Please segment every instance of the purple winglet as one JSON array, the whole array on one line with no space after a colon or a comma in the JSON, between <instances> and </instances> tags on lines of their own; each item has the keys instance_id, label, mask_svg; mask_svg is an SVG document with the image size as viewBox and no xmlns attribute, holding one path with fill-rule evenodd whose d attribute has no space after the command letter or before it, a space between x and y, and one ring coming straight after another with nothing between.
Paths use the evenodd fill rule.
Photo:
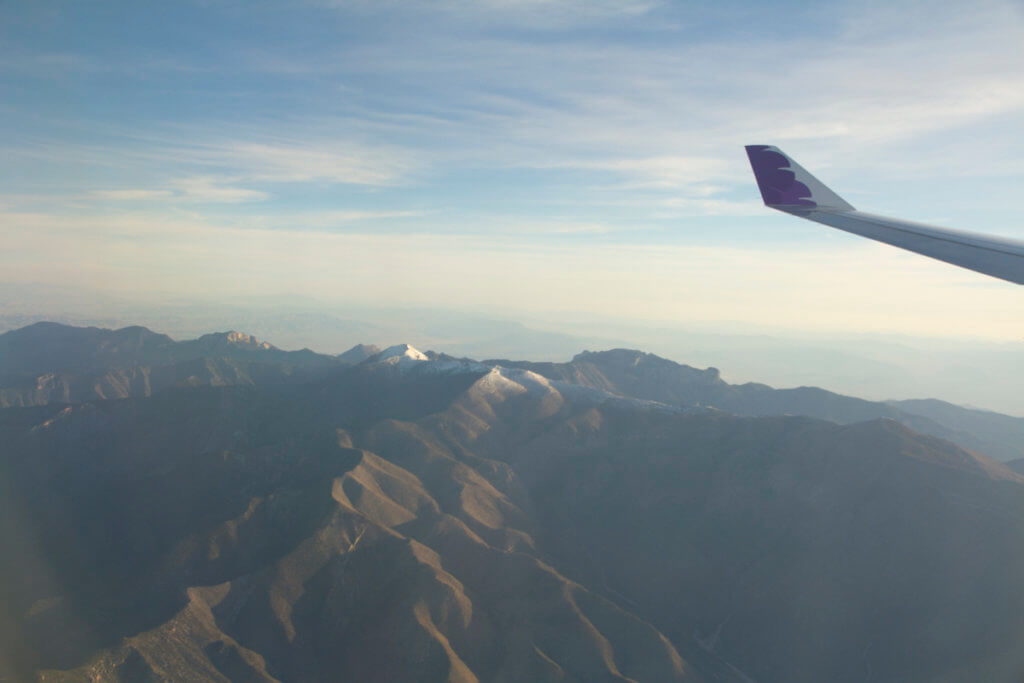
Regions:
<instances>
[{"instance_id":1,"label":"purple winglet","mask_svg":"<svg viewBox=\"0 0 1024 683\"><path fill-rule=\"evenodd\" d=\"M765 204L769 206L781 205L788 206L817 207L817 203L812 200L812 192L805 184L796 180L789 161L784 155L765 145L750 145L745 147L757 182Z\"/></svg>"}]
</instances>

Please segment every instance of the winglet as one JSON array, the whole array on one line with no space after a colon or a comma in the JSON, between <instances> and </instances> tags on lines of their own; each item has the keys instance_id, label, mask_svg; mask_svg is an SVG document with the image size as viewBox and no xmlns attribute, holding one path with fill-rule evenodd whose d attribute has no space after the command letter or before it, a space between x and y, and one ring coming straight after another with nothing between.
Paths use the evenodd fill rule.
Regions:
<instances>
[{"instance_id":1,"label":"winglet","mask_svg":"<svg viewBox=\"0 0 1024 683\"><path fill-rule=\"evenodd\" d=\"M756 180L766 206L784 211L797 213L815 210L842 211L851 211L855 209L776 147L765 145L747 145L746 149Z\"/></svg>"}]
</instances>

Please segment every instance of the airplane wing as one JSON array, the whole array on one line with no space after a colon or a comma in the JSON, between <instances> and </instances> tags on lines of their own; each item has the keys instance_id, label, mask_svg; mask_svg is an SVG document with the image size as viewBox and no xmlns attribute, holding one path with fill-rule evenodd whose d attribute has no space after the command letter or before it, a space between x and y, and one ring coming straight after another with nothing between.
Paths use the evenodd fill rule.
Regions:
<instances>
[{"instance_id":1,"label":"airplane wing","mask_svg":"<svg viewBox=\"0 0 1024 683\"><path fill-rule=\"evenodd\" d=\"M749 145L746 149L756 180L766 206L833 227L1018 284L1024 284L1024 242L1006 238L947 229L858 211L828 188L775 146Z\"/></svg>"}]
</instances>

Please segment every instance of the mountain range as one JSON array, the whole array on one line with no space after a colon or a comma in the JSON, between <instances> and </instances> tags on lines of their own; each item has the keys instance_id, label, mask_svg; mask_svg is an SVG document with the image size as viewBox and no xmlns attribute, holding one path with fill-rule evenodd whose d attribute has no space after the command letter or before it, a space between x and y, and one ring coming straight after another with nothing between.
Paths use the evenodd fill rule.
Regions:
<instances>
[{"instance_id":1,"label":"mountain range","mask_svg":"<svg viewBox=\"0 0 1024 683\"><path fill-rule=\"evenodd\" d=\"M381 352L379 346L360 344L337 356L317 353L310 350L284 351L249 335L233 331L206 335L183 343L139 326L113 330L75 327L42 322L0 335L0 407L84 402L88 400L150 395L163 390L191 386L251 385L308 382L362 362ZM484 360L482 365L523 368L551 379L681 407L712 408L743 416L802 415L847 424L877 418L893 419L919 432L941 437L1004 462L1024 458L1024 418L967 408L932 399L877 402L841 395L815 387L780 389L757 383L734 385L724 381L715 367L702 370L635 350L617 349L603 352L582 352L566 363Z\"/></svg>"},{"instance_id":2,"label":"mountain range","mask_svg":"<svg viewBox=\"0 0 1024 683\"><path fill-rule=\"evenodd\" d=\"M923 426L1010 447L1014 418L933 403L876 404L809 388L787 390L724 383L715 369L700 370L636 351L583 352L567 363L477 361L400 346L358 348L339 356L286 351L235 332L178 343L139 327L113 331L42 324L0 335L0 375L7 407L0 409L0 678L53 680L844 681L1013 681L1024 673L1024 470L925 431ZM61 391L37 389L48 376Z\"/></svg>"}]
</instances>

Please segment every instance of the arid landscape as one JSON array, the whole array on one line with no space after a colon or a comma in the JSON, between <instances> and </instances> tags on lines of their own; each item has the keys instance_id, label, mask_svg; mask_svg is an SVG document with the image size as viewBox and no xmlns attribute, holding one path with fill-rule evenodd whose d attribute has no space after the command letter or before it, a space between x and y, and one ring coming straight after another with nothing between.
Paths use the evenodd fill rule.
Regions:
<instances>
[{"instance_id":1,"label":"arid landscape","mask_svg":"<svg viewBox=\"0 0 1024 683\"><path fill-rule=\"evenodd\" d=\"M724 383L717 374L635 351L586 352L564 364L460 359L408 347L357 347L339 356L284 351L241 333L212 334L184 343L142 328L103 330L42 323L0 335L0 444L3 628L0 676L18 680L326 680L949 681L1012 680L1024 672L1024 481L1012 445L1022 420L940 404L879 404L808 388L787 390Z\"/></svg>"}]
</instances>

